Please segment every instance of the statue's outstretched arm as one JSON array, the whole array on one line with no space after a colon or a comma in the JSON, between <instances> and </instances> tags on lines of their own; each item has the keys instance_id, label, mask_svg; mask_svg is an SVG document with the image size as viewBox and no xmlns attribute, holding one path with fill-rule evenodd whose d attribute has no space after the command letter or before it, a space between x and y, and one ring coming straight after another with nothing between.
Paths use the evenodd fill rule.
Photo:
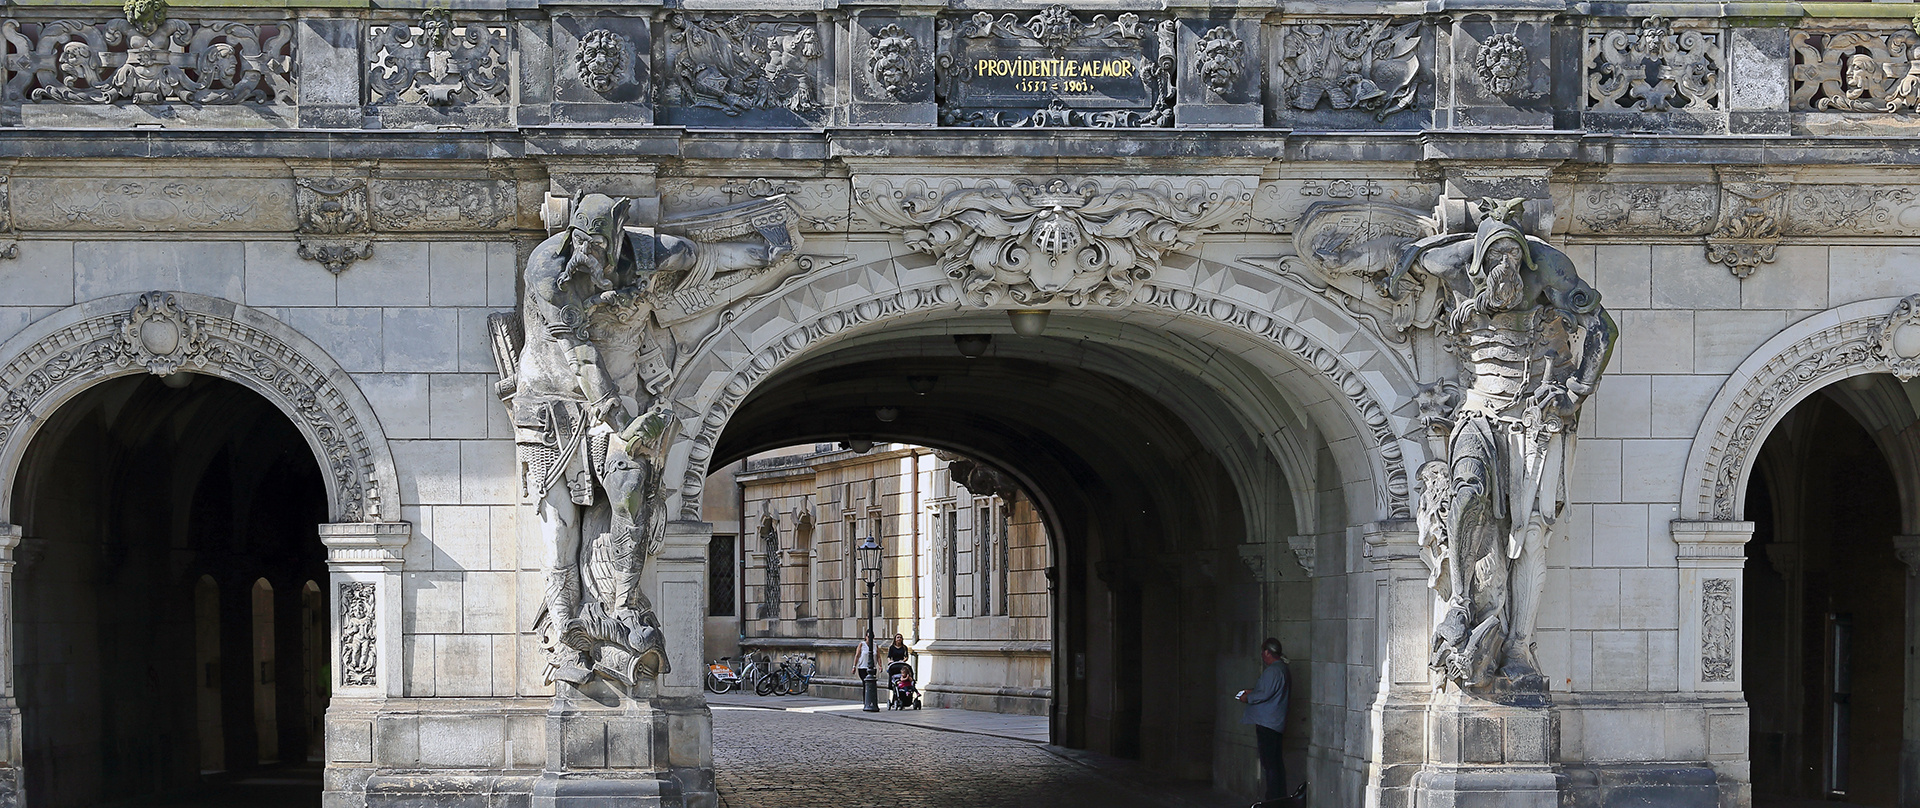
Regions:
<instances>
[{"instance_id":1,"label":"statue's outstretched arm","mask_svg":"<svg viewBox=\"0 0 1920 808\"><path fill-rule=\"evenodd\" d=\"M1447 233L1419 239L1404 247L1395 268L1379 282L1379 290L1390 299L1398 300L1400 296L1400 282L1419 262L1420 257L1430 250L1473 238L1473 234ZM1431 272L1432 268L1421 266Z\"/></svg>"}]
</instances>

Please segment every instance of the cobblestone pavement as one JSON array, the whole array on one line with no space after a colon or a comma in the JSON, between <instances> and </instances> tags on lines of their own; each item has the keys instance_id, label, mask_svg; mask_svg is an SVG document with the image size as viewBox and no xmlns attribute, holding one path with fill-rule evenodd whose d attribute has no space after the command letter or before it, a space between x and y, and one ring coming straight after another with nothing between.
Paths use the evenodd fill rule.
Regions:
<instances>
[{"instance_id":1,"label":"cobblestone pavement","mask_svg":"<svg viewBox=\"0 0 1920 808\"><path fill-rule=\"evenodd\" d=\"M829 712L786 711L714 705L714 767L724 808L990 808L1142 808L1164 806L1183 808L1225 808L1244 804L1209 792L1205 784L1157 781L1128 763L1007 738L933 730L913 725L854 720Z\"/></svg>"}]
</instances>

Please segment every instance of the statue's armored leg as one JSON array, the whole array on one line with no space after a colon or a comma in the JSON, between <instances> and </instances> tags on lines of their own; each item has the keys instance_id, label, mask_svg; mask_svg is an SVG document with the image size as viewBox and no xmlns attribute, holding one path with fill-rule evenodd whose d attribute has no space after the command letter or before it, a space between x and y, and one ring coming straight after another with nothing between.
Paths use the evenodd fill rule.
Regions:
<instances>
[{"instance_id":1,"label":"statue's armored leg","mask_svg":"<svg viewBox=\"0 0 1920 808\"><path fill-rule=\"evenodd\" d=\"M1512 618L1506 675L1514 679L1517 686L1528 687L1522 680L1530 676L1540 679L1534 639L1545 582L1546 566L1546 550L1552 530L1542 517L1534 516L1524 527L1523 550L1512 564L1511 577ZM1542 678L1534 686L1544 690L1546 681Z\"/></svg>"},{"instance_id":2,"label":"statue's armored leg","mask_svg":"<svg viewBox=\"0 0 1920 808\"><path fill-rule=\"evenodd\" d=\"M546 555L543 560L546 583L544 598L555 636L562 645L582 651L591 649L579 618L580 586L579 552L582 509L571 500L566 484L556 484L549 488L537 506L540 528Z\"/></svg>"}]
</instances>

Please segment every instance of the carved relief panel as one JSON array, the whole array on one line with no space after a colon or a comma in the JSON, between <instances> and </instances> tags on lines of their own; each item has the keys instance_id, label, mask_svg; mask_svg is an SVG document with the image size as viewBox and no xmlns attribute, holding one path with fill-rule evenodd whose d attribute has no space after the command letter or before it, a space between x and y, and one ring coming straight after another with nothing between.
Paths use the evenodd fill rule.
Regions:
<instances>
[{"instance_id":1,"label":"carved relief panel","mask_svg":"<svg viewBox=\"0 0 1920 808\"><path fill-rule=\"evenodd\" d=\"M1417 19L1376 18L1293 19L1274 29L1275 51L1268 67L1270 115L1275 126L1348 129L1419 129L1429 124L1433 98L1430 66L1433 52L1432 27Z\"/></svg>"},{"instance_id":2,"label":"carved relief panel","mask_svg":"<svg viewBox=\"0 0 1920 808\"><path fill-rule=\"evenodd\" d=\"M829 61L826 45L829 28L812 15L703 14L687 12L670 14L661 28L658 46L659 122L667 124L741 127L764 126L813 126L826 120L828 99L822 94Z\"/></svg>"},{"instance_id":3,"label":"carved relief panel","mask_svg":"<svg viewBox=\"0 0 1920 808\"><path fill-rule=\"evenodd\" d=\"M1674 21L1652 16L1631 27L1597 27L1586 30L1583 49L1584 95L1584 119L1591 128L1636 130L1649 128L1648 115L1660 115L1659 127L1678 133L1723 130L1726 88L1724 31L1696 21Z\"/></svg>"},{"instance_id":4,"label":"carved relief panel","mask_svg":"<svg viewBox=\"0 0 1920 808\"><path fill-rule=\"evenodd\" d=\"M644 18L556 16L553 27L553 111L557 121L645 125L651 123L652 78L650 68L652 43L650 22Z\"/></svg>"},{"instance_id":5,"label":"carved relief panel","mask_svg":"<svg viewBox=\"0 0 1920 808\"><path fill-rule=\"evenodd\" d=\"M217 21L192 21L169 18L165 2L138 0L126 6L124 16L104 21L69 19L45 22L25 22L12 18L0 23L0 38L5 42L5 99L10 102L88 104L288 105L296 102L292 27L284 23L249 24Z\"/></svg>"},{"instance_id":6,"label":"carved relief panel","mask_svg":"<svg viewBox=\"0 0 1920 808\"><path fill-rule=\"evenodd\" d=\"M1910 116L1920 110L1920 35L1913 26L1892 30L1799 30L1792 33L1793 60L1791 108L1797 112L1886 113Z\"/></svg>"},{"instance_id":7,"label":"carved relief panel","mask_svg":"<svg viewBox=\"0 0 1920 808\"><path fill-rule=\"evenodd\" d=\"M424 106L444 108L471 105L504 105L510 100L509 31L505 25L472 21L457 22L449 9L442 8L428 10L419 21L369 26L365 54L367 62L366 83L369 103Z\"/></svg>"},{"instance_id":8,"label":"carved relief panel","mask_svg":"<svg viewBox=\"0 0 1920 808\"><path fill-rule=\"evenodd\" d=\"M1538 127L1551 125L1553 112L1550 99L1552 38L1550 22L1543 20L1496 18L1482 13L1465 16L1443 32L1441 51L1452 65L1438 70L1452 84L1445 114L1453 127L1523 126Z\"/></svg>"}]
</instances>

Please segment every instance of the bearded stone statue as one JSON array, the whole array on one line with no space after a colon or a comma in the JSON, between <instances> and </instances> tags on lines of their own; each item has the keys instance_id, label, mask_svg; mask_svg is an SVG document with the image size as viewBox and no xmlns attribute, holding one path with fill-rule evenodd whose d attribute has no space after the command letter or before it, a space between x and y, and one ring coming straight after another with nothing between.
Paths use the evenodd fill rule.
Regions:
<instances>
[{"instance_id":1,"label":"bearded stone statue","mask_svg":"<svg viewBox=\"0 0 1920 808\"><path fill-rule=\"evenodd\" d=\"M1474 232L1437 235L1411 244L1384 286L1389 295L1397 294L1399 280L1412 270L1429 275L1442 285L1441 335L1462 364L1455 394L1434 397L1448 404L1426 418L1443 444L1445 458L1428 462L1418 472L1422 483L1417 522L1432 587L1445 606L1433 632L1431 666L1447 681L1471 693L1518 706L1545 704L1547 684L1535 656L1534 636L1545 577L1547 548L1559 531L1569 489L1579 409L1599 382L1618 332L1595 290L1578 277L1568 256L1517 227L1522 200L1482 201L1485 217Z\"/></svg>"}]
</instances>

